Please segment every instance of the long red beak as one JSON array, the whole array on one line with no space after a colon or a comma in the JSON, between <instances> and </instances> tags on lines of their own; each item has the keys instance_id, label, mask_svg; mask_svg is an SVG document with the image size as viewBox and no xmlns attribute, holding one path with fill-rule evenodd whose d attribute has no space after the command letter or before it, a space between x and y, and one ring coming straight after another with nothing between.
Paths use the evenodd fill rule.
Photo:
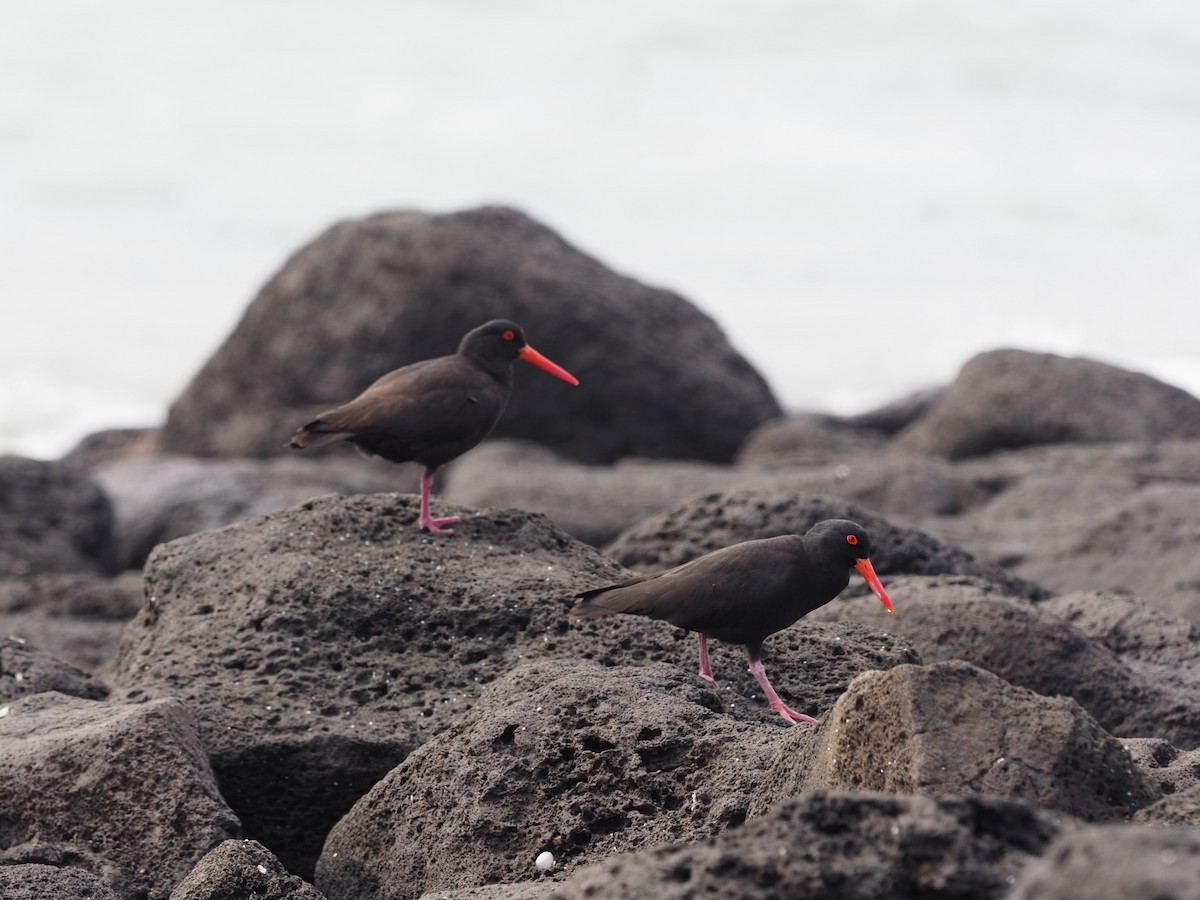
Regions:
<instances>
[{"instance_id":1,"label":"long red beak","mask_svg":"<svg viewBox=\"0 0 1200 900\"><path fill-rule=\"evenodd\" d=\"M855 561L855 568L864 578L872 590L878 597L889 612L895 612L892 603L876 574L870 561L866 558L862 558Z\"/></svg>"},{"instance_id":2,"label":"long red beak","mask_svg":"<svg viewBox=\"0 0 1200 900\"><path fill-rule=\"evenodd\" d=\"M549 359L526 344L519 352L519 358L533 364L555 376L574 385L579 385L578 379Z\"/></svg>"}]
</instances>

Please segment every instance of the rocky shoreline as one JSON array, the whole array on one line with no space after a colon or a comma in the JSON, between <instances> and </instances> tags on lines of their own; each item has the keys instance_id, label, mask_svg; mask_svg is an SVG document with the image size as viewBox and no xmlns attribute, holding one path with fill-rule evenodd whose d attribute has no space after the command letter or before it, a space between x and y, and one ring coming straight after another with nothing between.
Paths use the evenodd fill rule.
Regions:
<instances>
[{"instance_id":1,"label":"rocky shoreline","mask_svg":"<svg viewBox=\"0 0 1200 900\"><path fill-rule=\"evenodd\" d=\"M730 897L902 898L1200 897L1200 399L1144 376L1091 361L1001 348L970 360L954 383L859 418L782 414L758 374L686 300L615 275L519 212L493 208L445 216L396 213L337 225L291 259L173 409L163 429L96 435L60 462L0 458L0 896L7 898L479 898ZM692 635L640 618L569 621L572 594L637 571L654 571L736 541L804 530L824 517L854 518L871 532L875 565L897 608L890 617L860 585L765 643L772 681L786 702L821 724L790 727L768 709L738 647L712 646L716 686L697 678ZM572 396L522 380L496 437L446 468L435 506L465 517L452 537L417 531L416 473L335 448L312 459L283 456L289 430L353 385L452 340L464 323L509 315L584 381ZM632 324L642 314L680 339L651 353ZM628 338L629 356L595 350L613 334ZM299 365L303 356L335 360L325 371ZM641 366L654 376L638 386L627 375Z\"/></svg>"}]
</instances>

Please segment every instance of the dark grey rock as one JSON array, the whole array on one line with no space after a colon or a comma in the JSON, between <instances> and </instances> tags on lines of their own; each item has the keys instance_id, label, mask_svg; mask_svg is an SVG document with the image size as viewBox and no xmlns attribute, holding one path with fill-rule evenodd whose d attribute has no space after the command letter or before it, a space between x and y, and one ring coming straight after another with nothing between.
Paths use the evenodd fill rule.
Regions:
<instances>
[{"instance_id":1,"label":"dark grey rock","mask_svg":"<svg viewBox=\"0 0 1200 900\"><path fill-rule=\"evenodd\" d=\"M127 571L113 577L81 573L67 574L46 574L21 578L0 578L0 634L22 639L30 646L90 673L115 656L124 627L140 606L142 598L141 572Z\"/></svg>"},{"instance_id":2,"label":"dark grey rock","mask_svg":"<svg viewBox=\"0 0 1200 900\"><path fill-rule=\"evenodd\" d=\"M121 895L112 890L101 877L78 868L31 863L27 864L0 865L0 896L7 900L122 900Z\"/></svg>"},{"instance_id":3,"label":"dark grey rock","mask_svg":"<svg viewBox=\"0 0 1200 900\"><path fill-rule=\"evenodd\" d=\"M582 461L605 462L632 455L729 461L749 430L781 412L763 379L732 347L713 321L680 296L616 274L522 213L503 207L487 207L444 215L397 211L339 223L297 252L251 303L239 325L172 406L161 438L166 451L198 455L245 456L278 455L291 432L327 407L347 401L382 374L417 360L452 353L465 331L492 318L511 318L524 326L532 345L579 377L582 386L574 389L527 366L517 366L514 395L494 434L535 440Z\"/></svg>"},{"instance_id":4,"label":"dark grey rock","mask_svg":"<svg viewBox=\"0 0 1200 900\"><path fill-rule=\"evenodd\" d=\"M1127 825L1109 825L1079 829L1062 836L1048 847L1040 860L1030 864L1021 875L1009 896L1010 900L1064 900L1068 898L1086 898L1090 900L1130 900L1134 898L1152 898L1156 900L1197 900L1200 896L1200 828L1163 830Z\"/></svg>"},{"instance_id":5,"label":"dark grey rock","mask_svg":"<svg viewBox=\"0 0 1200 900\"><path fill-rule=\"evenodd\" d=\"M1015 879L1063 829L1063 822L1024 804L987 797L892 796L862 792L817 791L779 804L741 827L698 842L654 848L608 860L584 870L549 895L557 900L615 900L632 897L653 897L662 900L773 898L816 900L997 900L1004 897Z\"/></svg>"},{"instance_id":6,"label":"dark grey rock","mask_svg":"<svg viewBox=\"0 0 1200 900\"><path fill-rule=\"evenodd\" d=\"M901 666L859 675L817 727L794 733L780 747L758 790L750 812L762 811L781 798L821 788L893 792L903 794L980 793L1007 797L1095 822L1125 818L1161 797L1159 787L1132 765L1128 752L1073 701L1064 697L1048 698L1020 688L966 662L956 661L924 666Z\"/></svg>"},{"instance_id":7,"label":"dark grey rock","mask_svg":"<svg viewBox=\"0 0 1200 900\"><path fill-rule=\"evenodd\" d=\"M1097 441L1141 441L1200 437L1200 399L1151 377L1092 360L1010 349L983 352L969 360L932 408L895 438L897 448L955 459L1037 444Z\"/></svg>"},{"instance_id":8,"label":"dark grey rock","mask_svg":"<svg viewBox=\"0 0 1200 900\"><path fill-rule=\"evenodd\" d=\"M71 696L95 700L102 699L109 693L106 686L92 678L90 674L29 645L23 640L11 637L0 637L0 703L37 693L52 691Z\"/></svg>"},{"instance_id":9,"label":"dark grey rock","mask_svg":"<svg viewBox=\"0 0 1200 900\"><path fill-rule=\"evenodd\" d=\"M209 852L170 894L170 900L299 900L325 900L324 896L310 884L287 872L272 853L260 844L251 840L226 840Z\"/></svg>"},{"instance_id":10,"label":"dark grey rock","mask_svg":"<svg viewBox=\"0 0 1200 900\"><path fill-rule=\"evenodd\" d=\"M460 726L426 743L372 789L331 831L317 868L315 883L332 900L378 900L464 886L539 879L534 861L543 850L554 853L557 873L568 873L587 862L665 842L697 840L740 824L781 729L747 711L728 711L711 687L677 668L664 665L613 668L548 661L518 668L489 687Z\"/></svg>"},{"instance_id":11,"label":"dark grey rock","mask_svg":"<svg viewBox=\"0 0 1200 900\"><path fill-rule=\"evenodd\" d=\"M46 691L9 702L0 718L0 793L4 798L3 826L0 830L0 866L31 863L82 868L98 876L120 896L163 899L205 853L222 840L238 836L239 823L218 792L208 761L196 737L194 717L174 698L135 705L90 701Z\"/></svg>"},{"instance_id":12,"label":"dark grey rock","mask_svg":"<svg viewBox=\"0 0 1200 900\"><path fill-rule=\"evenodd\" d=\"M992 672L1009 682L1047 696L1066 695L1077 701L1110 733L1119 737L1163 737L1184 748L1200 745L1200 683L1174 683L1126 658L1055 615L1051 606L1055 599L1036 604L1006 596L990 582L964 576L906 576L890 579L887 587L896 607L894 616L866 597L828 605L808 615L809 621L854 621L879 630L889 630L912 641L926 664L961 659ZM1189 659L1177 655L1174 666L1188 668ZM1098 607L1106 603L1103 595L1090 595Z\"/></svg>"},{"instance_id":13,"label":"dark grey rock","mask_svg":"<svg viewBox=\"0 0 1200 900\"><path fill-rule=\"evenodd\" d=\"M100 573L113 571L112 514L108 501L100 489L82 470L56 462L45 462L13 456L0 456L0 577L20 577L53 572L85 572Z\"/></svg>"}]
</instances>

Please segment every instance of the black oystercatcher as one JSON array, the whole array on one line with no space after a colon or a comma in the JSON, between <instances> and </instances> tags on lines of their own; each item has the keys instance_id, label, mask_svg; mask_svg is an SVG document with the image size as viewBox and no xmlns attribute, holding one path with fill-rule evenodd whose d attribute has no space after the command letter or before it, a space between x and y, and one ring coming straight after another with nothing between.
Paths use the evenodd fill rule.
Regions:
<instances>
[{"instance_id":1,"label":"black oystercatcher","mask_svg":"<svg viewBox=\"0 0 1200 900\"><path fill-rule=\"evenodd\" d=\"M698 633L701 677L715 684L708 657L707 637L745 645L750 670L766 695L772 708L791 723L817 721L786 706L771 686L761 660L764 638L789 626L808 613L830 602L848 585L850 568L858 570L889 612L894 609L869 560L870 538L861 526L851 521L832 519L817 523L804 535L789 535L748 541L713 551L672 569L580 593L570 615L587 618L626 612L661 620Z\"/></svg>"},{"instance_id":2,"label":"black oystercatcher","mask_svg":"<svg viewBox=\"0 0 1200 900\"><path fill-rule=\"evenodd\" d=\"M352 401L323 413L297 431L289 445L295 449L318 447L344 440L353 443L366 452L397 463L414 461L426 466L420 481L421 504L419 526L433 533L454 533L442 526L460 521L460 517L432 518L429 508L430 492L435 470L479 444L492 430L507 405L512 387L512 362L523 359L572 384L579 384L576 378L528 345L520 325L498 318L467 332L454 355L417 362L382 376Z\"/></svg>"}]
</instances>

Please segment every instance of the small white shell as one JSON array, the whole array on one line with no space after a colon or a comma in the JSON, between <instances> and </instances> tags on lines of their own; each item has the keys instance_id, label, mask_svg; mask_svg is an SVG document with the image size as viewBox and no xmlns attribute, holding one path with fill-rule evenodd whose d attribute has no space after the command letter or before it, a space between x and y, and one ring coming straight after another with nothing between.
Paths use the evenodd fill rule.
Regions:
<instances>
[{"instance_id":1,"label":"small white shell","mask_svg":"<svg viewBox=\"0 0 1200 900\"><path fill-rule=\"evenodd\" d=\"M549 851L544 851L537 856L535 863L536 867L540 870L547 870L552 869L555 865L555 859L553 854Z\"/></svg>"}]
</instances>

